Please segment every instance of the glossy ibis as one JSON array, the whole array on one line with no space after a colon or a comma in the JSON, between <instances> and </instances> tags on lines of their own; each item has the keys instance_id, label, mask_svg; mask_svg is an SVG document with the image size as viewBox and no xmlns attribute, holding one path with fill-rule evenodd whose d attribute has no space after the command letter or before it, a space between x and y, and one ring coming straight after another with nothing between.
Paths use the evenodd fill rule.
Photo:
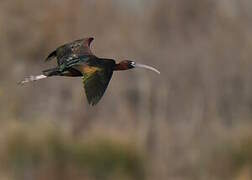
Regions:
<instances>
[{"instance_id":1,"label":"glossy ibis","mask_svg":"<svg viewBox=\"0 0 252 180\"><path fill-rule=\"evenodd\" d=\"M154 68L146 65L136 63L136 62L128 60L124 60L118 63L112 59L100 58L96 56L92 53L90 49L90 44L95 39L91 37L82 39L60 46L56 50L49 54L45 61L49 61L53 59L57 59L58 66L54 68L45 70L43 71L42 75L32 76L26 78L19 84L24 84L28 82L35 81L53 76L61 76L82 77L84 86L89 105L93 105L97 104L103 95L108 85L114 71L125 70L131 69L136 67L149 69L159 74L160 72Z\"/></svg>"}]
</instances>

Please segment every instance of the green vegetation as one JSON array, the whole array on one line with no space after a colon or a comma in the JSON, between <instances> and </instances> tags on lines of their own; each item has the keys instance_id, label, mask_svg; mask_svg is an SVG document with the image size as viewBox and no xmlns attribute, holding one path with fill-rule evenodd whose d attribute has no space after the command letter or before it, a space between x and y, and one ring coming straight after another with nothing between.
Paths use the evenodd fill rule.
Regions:
<instances>
[{"instance_id":1,"label":"green vegetation","mask_svg":"<svg viewBox=\"0 0 252 180\"><path fill-rule=\"evenodd\" d=\"M6 162L5 165L6 170L12 175L14 179L27 179L27 177L34 179L77 179L89 178L102 179L144 179L144 171L143 156L132 146L126 143L113 141L105 138L96 138L87 142L84 142L80 140L75 140L72 138L66 138L60 135L51 132L44 134L42 138L40 137L32 138L32 134L31 134L20 131L13 134L8 139L6 148L1 159Z\"/></svg>"},{"instance_id":2,"label":"green vegetation","mask_svg":"<svg viewBox=\"0 0 252 180\"><path fill-rule=\"evenodd\" d=\"M230 179L241 180L245 178L247 180L247 179L251 179L252 175L251 173L252 171L252 136L250 135L248 136L237 139L231 139L213 148L212 155L211 154L212 159L208 159L207 164L205 167L211 170L207 172L212 173L212 177L216 179Z\"/></svg>"}]
</instances>

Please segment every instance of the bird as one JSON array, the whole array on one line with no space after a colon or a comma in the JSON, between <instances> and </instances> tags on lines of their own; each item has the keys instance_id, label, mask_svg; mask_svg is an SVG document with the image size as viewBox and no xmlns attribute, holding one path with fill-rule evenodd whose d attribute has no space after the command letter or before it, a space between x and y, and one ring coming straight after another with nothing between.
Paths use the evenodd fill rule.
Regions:
<instances>
[{"instance_id":1,"label":"bird","mask_svg":"<svg viewBox=\"0 0 252 180\"><path fill-rule=\"evenodd\" d=\"M93 54L90 47L92 42L94 39L93 37L89 37L76 40L72 42L60 46L50 53L45 60L46 62L54 60L57 60L57 66L49 69L43 70L41 75L31 76L26 77L18 83L22 85L24 84L54 76L82 77L82 80L88 102L88 104L94 106L100 101L104 94L107 88L114 71L118 71L127 70L135 68L143 68L148 69L160 74L158 70L153 67L143 64L137 63L131 60L123 60L117 63L115 59L100 58Z\"/></svg>"}]
</instances>

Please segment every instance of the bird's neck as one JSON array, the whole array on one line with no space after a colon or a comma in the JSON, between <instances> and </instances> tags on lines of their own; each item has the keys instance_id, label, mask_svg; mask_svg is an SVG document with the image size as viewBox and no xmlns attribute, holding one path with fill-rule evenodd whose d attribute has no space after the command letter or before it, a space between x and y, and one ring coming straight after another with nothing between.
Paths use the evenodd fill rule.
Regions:
<instances>
[{"instance_id":1,"label":"bird's neck","mask_svg":"<svg viewBox=\"0 0 252 180\"><path fill-rule=\"evenodd\" d=\"M122 63L116 63L114 69L115 71L128 70L129 69L128 64Z\"/></svg>"}]
</instances>

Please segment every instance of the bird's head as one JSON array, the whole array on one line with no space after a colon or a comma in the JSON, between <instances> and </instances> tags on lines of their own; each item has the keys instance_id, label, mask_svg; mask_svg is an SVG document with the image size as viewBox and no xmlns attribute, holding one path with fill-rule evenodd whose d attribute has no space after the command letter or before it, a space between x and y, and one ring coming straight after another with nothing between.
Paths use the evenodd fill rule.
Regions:
<instances>
[{"instance_id":1,"label":"bird's head","mask_svg":"<svg viewBox=\"0 0 252 180\"><path fill-rule=\"evenodd\" d=\"M160 71L159 71L153 67L146 65L134 62L135 61L128 60L124 60L120 62L121 63L116 64L116 66L115 70L126 70L136 68L143 68L151 70L159 74L160 74Z\"/></svg>"}]
</instances>

